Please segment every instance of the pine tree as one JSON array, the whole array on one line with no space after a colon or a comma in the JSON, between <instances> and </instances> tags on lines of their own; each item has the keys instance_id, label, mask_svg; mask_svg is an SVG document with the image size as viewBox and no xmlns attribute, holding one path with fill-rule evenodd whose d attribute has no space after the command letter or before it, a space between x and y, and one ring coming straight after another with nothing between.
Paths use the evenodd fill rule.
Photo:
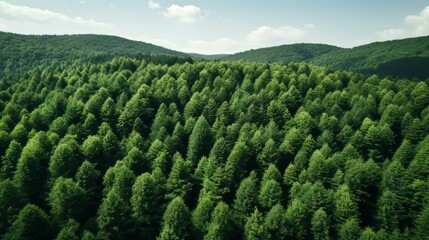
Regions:
<instances>
[{"instance_id":1,"label":"pine tree","mask_svg":"<svg viewBox=\"0 0 429 240\"><path fill-rule=\"evenodd\" d=\"M280 203L283 193L281 187L279 183L273 180L268 180L265 184L261 186L261 189L259 195L259 201L260 205L263 209L267 211L277 204Z\"/></svg>"},{"instance_id":2,"label":"pine tree","mask_svg":"<svg viewBox=\"0 0 429 240\"><path fill-rule=\"evenodd\" d=\"M129 204L127 200L122 198L121 197L118 190L114 187L107 195L103 200L98 211L98 215L96 220L98 225L99 231L96 238L105 239L122 239L127 238L132 231L132 227L131 210Z\"/></svg>"},{"instance_id":3,"label":"pine tree","mask_svg":"<svg viewBox=\"0 0 429 240\"><path fill-rule=\"evenodd\" d=\"M29 200L33 203L43 204L43 197L40 193L44 192L44 184L46 179L47 171L46 171L50 153L51 149L51 144L49 141L47 134L43 132L39 132L32 138L28 142L24 148L20 157L17 164L17 169L14 176L14 180L19 187L23 193L27 195Z\"/></svg>"},{"instance_id":4,"label":"pine tree","mask_svg":"<svg viewBox=\"0 0 429 240\"><path fill-rule=\"evenodd\" d=\"M80 238L78 237L79 223L72 219L70 219L60 231L55 239L58 240L79 240Z\"/></svg>"},{"instance_id":5,"label":"pine tree","mask_svg":"<svg viewBox=\"0 0 429 240\"><path fill-rule=\"evenodd\" d=\"M56 221L61 222L66 221L71 218L79 220L84 220L86 216L86 212L87 208L88 200L84 189L77 185L72 179L59 177L55 182L49 194L49 204L51 207L51 212Z\"/></svg>"},{"instance_id":6,"label":"pine tree","mask_svg":"<svg viewBox=\"0 0 429 240\"><path fill-rule=\"evenodd\" d=\"M268 239L268 235L269 236L264 224L264 219L263 214L259 212L257 208L255 208L254 212L248 217L244 228L244 239L248 240L267 239Z\"/></svg>"},{"instance_id":7,"label":"pine tree","mask_svg":"<svg viewBox=\"0 0 429 240\"><path fill-rule=\"evenodd\" d=\"M426 239L427 239L427 234L429 230L428 222L429 220L429 208L427 205L423 210L418 216L415 221L415 239L421 240Z\"/></svg>"},{"instance_id":8,"label":"pine tree","mask_svg":"<svg viewBox=\"0 0 429 240\"><path fill-rule=\"evenodd\" d=\"M0 219L0 236L4 234L12 222L13 218L18 214L21 209L25 204L25 200L24 199L23 194L20 190L11 180L8 179L0 182L0 216L2 216Z\"/></svg>"},{"instance_id":9,"label":"pine tree","mask_svg":"<svg viewBox=\"0 0 429 240\"><path fill-rule=\"evenodd\" d=\"M192 220L195 227L198 232L199 235L204 236L208 229L208 226L210 222L213 209L215 208L214 202L208 197L202 197L198 202L197 206L193 212L192 213Z\"/></svg>"},{"instance_id":10,"label":"pine tree","mask_svg":"<svg viewBox=\"0 0 429 240\"><path fill-rule=\"evenodd\" d=\"M258 154L257 159L260 169L266 169L271 164L278 164L279 158L278 152L274 141L270 138L265 144L265 145L261 152Z\"/></svg>"},{"instance_id":11,"label":"pine tree","mask_svg":"<svg viewBox=\"0 0 429 240\"><path fill-rule=\"evenodd\" d=\"M209 150L211 149L213 142L212 134L210 130L211 128L209 124L204 117L205 116L200 116L195 124L195 125L189 138L189 142L187 156L187 160L192 162L193 166L197 166L197 161L203 156L208 156Z\"/></svg>"},{"instance_id":12,"label":"pine tree","mask_svg":"<svg viewBox=\"0 0 429 240\"><path fill-rule=\"evenodd\" d=\"M9 145L5 153L1 158L0 179L11 179L13 178L22 149L22 145L14 140L12 140Z\"/></svg>"},{"instance_id":13,"label":"pine tree","mask_svg":"<svg viewBox=\"0 0 429 240\"><path fill-rule=\"evenodd\" d=\"M355 218L351 218L342 224L338 234L340 240L357 240L361 234L361 231L358 220Z\"/></svg>"},{"instance_id":14,"label":"pine tree","mask_svg":"<svg viewBox=\"0 0 429 240\"><path fill-rule=\"evenodd\" d=\"M12 224L8 231L4 236L4 239L17 240L29 239L40 240L47 239L48 235L49 219L46 213L38 207L32 204L28 204L20 211L17 217Z\"/></svg>"},{"instance_id":15,"label":"pine tree","mask_svg":"<svg viewBox=\"0 0 429 240\"><path fill-rule=\"evenodd\" d=\"M298 199L293 199L286 211L285 215L287 234L287 236L291 238L304 240L308 238L310 233L311 213L309 208L303 203Z\"/></svg>"},{"instance_id":16,"label":"pine tree","mask_svg":"<svg viewBox=\"0 0 429 240\"><path fill-rule=\"evenodd\" d=\"M223 202L219 202L213 211L212 216L211 222L208 226L208 231L204 238L204 239L211 240L232 239L231 233L232 229L231 224L231 218L229 210L229 206L225 203Z\"/></svg>"},{"instance_id":17,"label":"pine tree","mask_svg":"<svg viewBox=\"0 0 429 240\"><path fill-rule=\"evenodd\" d=\"M367 227L368 228L365 228L362 232L360 238L359 236L359 240L374 240L381 239L371 228Z\"/></svg>"},{"instance_id":18,"label":"pine tree","mask_svg":"<svg viewBox=\"0 0 429 240\"><path fill-rule=\"evenodd\" d=\"M328 240L329 238L329 229L330 227L329 218L327 214L323 208L319 208L313 215L311 222L311 229L313 234L313 238L316 240Z\"/></svg>"},{"instance_id":19,"label":"pine tree","mask_svg":"<svg viewBox=\"0 0 429 240\"><path fill-rule=\"evenodd\" d=\"M87 206L88 215L91 216L95 214L98 208L99 204L101 200L102 183L102 179L100 171L96 169L96 164L91 163L88 161L84 161L78 170L75 177L77 185L83 189L88 200Z\"/></svg>"},{"instance_id":20,"label":"pine tree","mask_svg":"<svg viewBox=\"0 0 429 240\"><path fill-rule=\"evenodd\" d=\"M132 193L131 202L133 218L136 222L139 227L142 228L142 234L148 236L144 233L146 233L153 236L156 232L157 228L162 216L162 194L158 188L154 178L148 173L144 173L137 178L132 188Z\"/></svg>"},{"instance_id":21,"label":"pine tree","mask_svg":"<svg viewBox=\"0 0 429 240\"><path fill-rule=\"evenodd\" d=\"M55 181L58 177L62 177L69 178L73 177L78 169L80 162L81 157L79 153L79 147L75 141L70 141L66 143L59 144L54 151L50 159L48 168L49 180L49 186L52 186Z\"/></svg>"},{"instance_id":22,"label":"pine tree","mask_svg":"<svg viewBox=\"0 0 429 240\"><path fill-rule=\"evenodd\" d=\"M341 185L334 195L334 201L335 199L334 208L334 213L333 211L334 218L337 224L339 224L343 223L349 219L358 216L358 210L357 205L347 185Z\"/></svg>"},{"instance_id":23,"label":"pine tree","mask_svg":"<svg viewBox=\"0 0 429 240\"><path fill-rule=\"evenodd\" d=\"M180 197L177 197L171 201L167 207L163 217L162 224L162 230L160 234L157 239L161 240L174 239L191 239L193 233L191 215L188 209Z\"/></svg>"},{"instance_id":24,"label":"pine tree","mask_svg":"<svg viewBox=\"0 0 429 240\"><path fill-rule=\"evenodd\" d=\"M166 186L167 192L166 199L171 200L178 196L185 200L186 203L189 199L189 195L191 192L193 185L192 172L192 163L189 161L184 161L180 154L176 153L173 157L174 162L169 176L167 180Z\"/></svg>"},{"instance_id":25,"label":"pine tree","mask_svg":"<svg viewBox=\"0 0 429 240\"><path fill-rule=\"evenodd\" d=\"M267 214L265 218L265 222L264 224L266 229L268 233L269 239L283 239L286 237L286 233L285 224L286 224L284 214L285 216L285 210L282 205L278 204L274 205Z\"/></svg>"},{"instance_id":26,"label":"pine tree","mask_svg":"<svg viewBox=\"0 0 429 240\"><path fill-rule=\"evenodd\" d=\"M246 219L253 211L258 204L258 200L257 196L258 192L258 181L257 176L255 172L251 172L249 176L242 181L237 191L236 192L234 201L233 206L234 216L241 225L244 226Z\"/></svg>"}]
</instances>

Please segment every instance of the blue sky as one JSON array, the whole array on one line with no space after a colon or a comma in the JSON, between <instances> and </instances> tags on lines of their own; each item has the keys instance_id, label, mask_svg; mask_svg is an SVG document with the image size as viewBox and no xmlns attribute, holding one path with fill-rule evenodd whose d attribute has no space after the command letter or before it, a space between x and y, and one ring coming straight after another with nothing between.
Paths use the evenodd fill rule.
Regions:
<instances>
[{"instance_id":1,"label":"blue sky","mask_svg":"<svg viewBox=\"0 0 429 240\"><path fill-rule=\"evenodd\" d=\"M371 42L418 36L429 35L429 0L291 0L141 0L0 0L0 30L26 34L66 34L93 33L115 35L152 43L176 50L209 54L220 53L232 53L249 49L301 42L324 43L344 47L351 47Z\"/></svg>"}]
</instances>

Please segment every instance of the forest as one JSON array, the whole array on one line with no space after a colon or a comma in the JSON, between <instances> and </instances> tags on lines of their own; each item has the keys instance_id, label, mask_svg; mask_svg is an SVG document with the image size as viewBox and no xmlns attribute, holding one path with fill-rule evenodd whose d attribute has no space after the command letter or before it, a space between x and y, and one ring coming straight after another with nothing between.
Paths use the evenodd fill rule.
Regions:
<instances>
[{"instance_id":1,"label":"forest","mask_svg":"<svg viewBox=\"0 0 429 240\"><path fill-rule=\"evenodd\" d=\"M63 240L86 239L300 239L361 239L426 239L429 228L429 88L426 82L367 75L297 63L252 63L228 61L190 61L185 59L159 56L150 58L116 57L95 61L52 62L25 72L17 66L3 76L0 82L0 235L4 239L54 239Z\"/></svg>"},{"instance_id":2,"label":"forest","mask_svg":"<svg viewBox=\"0 0 429 240\"><path fill-rule=\"evenodd\" d=\"M223 57L222 60L241 60L257 62L268 62L266 63L279 62L287 63L294 62L304 62L337 70L345 70L367 74L376 74L380 76L390 76L396 78L408 78L425 79L429 78L429 40L429 36L411 38L371 43L351 48L341 48L329 45L321 44L310 44L306 43L285 45L258 49L246 51Z\"/></svg>"}]
</instances>

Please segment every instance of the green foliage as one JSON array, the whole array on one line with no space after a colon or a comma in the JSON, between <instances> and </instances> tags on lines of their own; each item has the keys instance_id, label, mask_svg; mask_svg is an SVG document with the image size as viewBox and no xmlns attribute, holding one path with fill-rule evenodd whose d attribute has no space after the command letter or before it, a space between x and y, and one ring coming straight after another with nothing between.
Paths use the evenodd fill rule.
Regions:
<instances>
[{"instance_id":1,"label":"green foliage","mask_svg":"<svg viewBox=\"0 0 429 240\"><path fill-rule=\"evenodd\" d=\"M198 232L202 235L207 232L209 223L211 219L212 212L215 206L213 201L210 198L206 197L201 199L198 202L198 204L195 209L192 213L192 220L195 227Z\"/></svg>"},{"instance_id":2,"label":"green foliage","mask_svg":"<svg viewBox=\"0 0 429 240\"><path fill-rule=\"evenodd\" d=\"M234 216L240 224L244 225L248 216L252 213L254 209L258 204L257 193L258 195L258 180L255 172L251 172L249 176L242 181L239 187L236 192L236 194L233 205Z\"/></svg>"},{"instance_id":3,"label":"green foliage","mask_svg":"<svg viewBox=\"0 0 429 240\"><path fill-rule=\"evenodd\" d=\"M187 156L187 160L191 161L191 163L195 166L200 158L203 156L207 156L209 152L209 149L211 149L211 145L213 144L212 135L210 130L211 128L204 116L200 116L195 124L195 125L189 138L189 142Z\"/></svg>"},{"instance_id":4,"label":"green foliage","mask_svg":"<svg viewBox=\"0 0 429 240\"><path fill-rule=\"evenodd\" d=\"M75 62L54 62L50 65L42 65L30 71L14 74L21 66L8 66L8 75L0 83L0 208L0 235L26 239L25 235L43 238L124 239L227 239L245 238L260 239L302 239L353 238L406 239L424 236L428 202L428 181L429 111L427 107L428 85L406 79L396 80L327 69L303 64L265 64L238 62L175 62L119 57L111 59L101 57L97 60L81 59ZM41 209L49 211L47 216Z\"/></svg>"},{"instance_id":5,"label":"green foliage","mask_svg":"<svg viewBox=\"0 0 429 240\"><path fill-rule=\"evenodd\" d=\"M245 225L244 232L244 239L249 240L263 239L267 239L268 237L269 236L264 224L264 219L263 214L259 212L257 208L255 208L254 212L248 217Z\"/></svg>"},{"instance_id":6,"label":"green foliage","mask_svg":"<svg viewBox=\"0 0 429 240\"><path fill-rule=\"evenodd\" d=\"M274 205L267 214L265 218L265 222L264 224L266 229L268 233L269 239L283 239L286 237L287 231L285 228L285 217L284 219L285 210L282 205L278 204Z\"/></svg>"},{"instance_id":7,"label":"green foliage","mask_svg":"<svg viewBox=\"0 0 429 240\"><path fill-rule=\"evenodd\" d=\"M158 183L154 182L157 180L153 176L148 173L144 173L137 178L132 188L132 193L131 202L133 218L137 224L145 228L153 229L157 229L159 221L161 220L163 208L160 207L162 200L162 193L158 187Z\"/></svg>"},{"instance_id":8,"label":"green foliage","mask_svg":"<svg viewBox=\"0 0 429 240\"><path fill-rule=\"evenodd\" d=\"M278 203L280 203L283 194L282 191L280 184L274 180L268 180L268 181L263 184L265 185L262 185L261 190L259 196L259 201L262 208L266 210L270 209L272 207Z\"/></svg>"},{"instance_id":9,"label":"green foliage","mask_svg":"<svg viewBox=\"0 0 429 240\"><path fill-rule=\"evenodd\" d=\"M166 186L167 192L166 198L171 200L178 196L185 200L185 201L189 199L189 196L193 187L192 170L192 163L189 161L184 161L180 155L176 153L174 157L173 156L174 162L170 174L167 180Z\"/></svg>"},{"instance_id":10,"label":"green foliage","mask_svg":"<svg viewBox=\"0 0 429 240\"><path fill-rule=\"evenodd\" d=\"M19 187L32 203L39 203L39 204L43 202L42 197L39 193L44 192L44 183L46 179L47 171L47 165L50 154L51 148L51 144L49 141L47 134L43 132L38 132L32 139L31 138L23 149L20 157L17 164L17 168L14 176L14 180Z\"/></svg>"},{"instance_id":11,"label":"green foliage","mask_svg":"<svg viewBox=\"0 0 429 240\"><path fill-rule=\"evenodd\" d=\"M58 240L79 240L78 233L79 225L75 220L71 219L67 222L67 223L60 231L55 239Z\"/></svg>"},{"instance_id":12,"label":"green foliage","mask_svg":"<svg viewBox=\"0 0 429 240\"><path fill-rule=\"evenodd\" d=\"M12 181L8 180L3 180L5 181L0 182L0 214L2 217L0 220L0 235L4 234L10 226L14 218L19 212L25 203L22 193L18 187L14 185Z\"/></svg>"},{"instance_id":13,"label":"green foliage","mask_svg":"<svg viewBox=\"0 0 429 240\"><path fill-rule=\"evenodd\" d=\"M88 200L84 189L74 182L72 179L60 177L55 182L49 194L49 203L51 207L51 214L56 220L60 222L65 221L71 218L79 220L85 219L86 210L88 202Z\"/></svg>"},{"instance_id":14,"label":"green foliage","mask_svg":"<svg viewBox=\"0 0 429 240\"><path fill-rule=\"evenodd\" d=\"M177 197L171 201L167 207L164 214L162 222L162 230L160 234L157 239L161 240L174 239L191 239L193 232L192 226L191 215L188 209L180 197Z\"/></svg>"},{"instance_id":15,"label":"green foliage","mask_svg":"<svg viewBox=\"0 0 429 240\"><path fill-rule=\"evenodd\" d=\"M330 227L329 219L327 213L322 209L324 208L319 208L313 215L311 222L313 236L315 240L325 240L329 239L329 225Z\"/></svg>"},{"instance_id":16,"label":"green foliage","mask_svg":"<svg viewBox=\"0 0 429 240\"><path fill-rule=\"evenodd\" d=\"M231 223L231 218L228 205L223 202L219 202L217 206L213 210L211 223L208 226L208 231L204 238L204 239L211 240L232 239L231 233L232 227Z\"/></svg>"},{"instance_id":17,"label":"green foliage","mask_svg":"<svg viewBox=\"0 0 429 240\"><path fill-rule=\"evenodd\" d=\"M316 44L295 44L251 50L224 57L221 59L230 60L243 60L255 62L281 62L285 63L298 62L307 62L315 65L322 66L337 70L340 69L371 74L388 75L399 77L417 78L424 79L428 77L429 73L424 67L428 61L428 52L426 48L428 41L428 37L419 37L400 40L373 43L349 49L326 45Z\"/></svg>"},{"instance_id":18,"label":"green foliage","mask_svg":"<svg viewBox=\"0 0 429 240\"><path fill-rule=\"evenodd\" d=\"M49 219L47 214L42 210L36 206L31 204L28 204L21 210L12 224L8 231L4 237L5 239L18 240L30 239L41 240L48 238Z\"/></svg>"},{"instance_id":19,"label":"green foliage","mask_svg":"<svg viewBox=\"0 0 429 240\"><path fill-rule=\"evenodd\" d=\"M359 222L355 219L357 218L351 218L341 225L341 227L339 231L339 239L344 240L348 240L359 239L360 233L361 235L361 230L359 224Z\"/></svg>"}]
</instances>

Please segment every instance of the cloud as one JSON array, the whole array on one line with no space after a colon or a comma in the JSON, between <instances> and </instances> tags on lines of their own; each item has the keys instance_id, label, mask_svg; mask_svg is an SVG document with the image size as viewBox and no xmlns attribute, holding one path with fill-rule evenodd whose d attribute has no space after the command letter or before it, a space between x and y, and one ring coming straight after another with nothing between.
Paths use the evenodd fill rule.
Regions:
<instances>
[{"instance_id":1,"label":"cloud","mask_svg":"<svg viewBox=\"0 0 429 240\"><path fill-rule=\"evenodd\" d=\"M179 5L174 4L169 7L166 10L163 14L166 17L173 18L177 18L179 22L186 23L192 23L198 20L203 18L201 13L201 9L199 7L192 5L179 6Z\"/></svg>"},{"instance_id":2,"label":"cloud","mask_svg":"<svg viewBox=\"0 0 429 240\"><path fill-rule=\"evenodd\" d=\"M86 1L82 0L80 2L80 4L85 5L86 3Z\"/></svg>"},{"instance_id":3,"label":"cloud","mask_svg":"<svg viewBox=\"0 0 429 240\"><path fill-rule=\"evenodd\" d=\"M401 38L406 36L406 32L404 30L400 29L390 28L392 29L387 29L382 31L376 32L376 34L379 38L384 39L392 39Z\"/></svg>"},{"instance_id":4,"label":"cloud","mask_svg":"<svg viewBox=\"0 0 429 240\"><path fill-rule=\"evenodd\" d=\"M412 34L416 36L428 35L429 33L429 6L426 6L422 12L418 15L409 15L405 18L404 22L409 25L413 27Z\"/></svg>"},{"instance_id":5,"label":"cloud","mask_svg":"<svg viewBox=\"0 0 429 240\"><path fill-rule=\"evenodd\" d=\"M186 52L193 52L205 54L234 53L254 48L266 47L291 43L299 41L303 41L312 28L316 27L312 24L310 25L306 24L302 29L289 26L271 27L273 26L261 26L240 37L236 38L223 37L212 40L196 40L188 41L185 46L177 49Z\"/></svg>"},{"instance_id":6,"label":"cloud","mask_svg":"<svg viewBox=\"0 0 429 240\"><path fill-rule=\"evenodd\" d=\"M312 23L307 23L309 24L306 24L303 26L307 29L314 29L315 27L316 26Z\"/></svg>"},{"instance_id":7,"label":"cloud","mask_svg":"<svg viewBox=\"0 0 429 240\"><path fill-rule=\"evenodd\" d=\"M305 30L289 26L272 27L268 26L262 26L250 32L247 36L247 40L254 42L282 42L287 43L297 39L305 35L307 31Z\"/></svg>"},{"instance_id":8,"label":"cloud","mask_svg":"<svg viewBox=\"0 0 429 240\"><path fill-rule=\"evenodd\" d=\"M427 6L417 15L409 15L404 18L403 22L405 26L401 28L392 28L383 30L375 33L379 38L383 40L388 40L401 38L410 37L424 36L429 34L429 6Z\"/></svg>"},{"instance_id":9,"label":"cloud","mask_svg":"<svg viewBox=\"0 0 429 240\"><path fill-rule=\"evenodd\" d=\"M0 18L6 19L10 21L20 22L41 23L56 23L58 22L69 23L86 26L94 27L109 28L113 27L112 25L102 22L91 19L86 19L78 16L76 17L70 17L61 13L54 12L49 10L36 8L20 5L15 5L8 3L4 1L0 1Z\"/></svg>"},{"instance_id":10,"label":"cloud","mask_svg":"<svg viewBox=\"0 0 429 240\"><path fill-rule=\"evenodd\" d=\"M151 9L159 9L161 7L159 3L152 1L154 0L149 0L148 3L148 7Z\"/></svg>"}]
</instances>

